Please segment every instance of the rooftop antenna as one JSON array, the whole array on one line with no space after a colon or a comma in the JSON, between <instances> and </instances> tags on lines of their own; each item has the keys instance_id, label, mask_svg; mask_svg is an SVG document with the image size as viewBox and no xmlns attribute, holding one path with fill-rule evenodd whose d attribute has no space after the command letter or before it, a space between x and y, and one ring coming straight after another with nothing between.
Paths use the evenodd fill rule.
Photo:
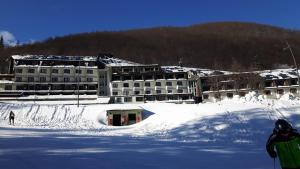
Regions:
<instances>
[{"instance_id":1,"label":"rooftop antenna","mask_svg":"<svg viewBox=\"0 0 300 169\"><path fill-rule=\"evenodd\" d=\"M297 65L296 60L291 47L287 41L286 40L287 47L286 47L282 50L287 50L288 48L290 52L294 62L294 64L296 68L298 79L298 89L299 87L298 94L300 91L300 81L299 70Z\"/></svg>"}]
</instances>

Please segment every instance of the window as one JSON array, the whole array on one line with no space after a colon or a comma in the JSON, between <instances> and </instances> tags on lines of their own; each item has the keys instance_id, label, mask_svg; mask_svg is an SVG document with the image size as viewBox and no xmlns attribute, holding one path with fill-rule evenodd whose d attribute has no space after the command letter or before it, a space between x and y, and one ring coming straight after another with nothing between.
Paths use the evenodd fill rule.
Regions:
<instances>
[{"instance_id":1,"label":"window","mask_svg":"<svg viewBox=\"0 0 300 169\"><path fill-rule=\"evenodd\" d=\"M77 82L81 82L81 78L80 77L76 77L75 80Z\"/></svg>"},{"instance_id":2,"label":"window","mask_svg":"<svg viewBox=\"0 0 300 169\"><path fill-rule=\"evenodd\" d=\"M52 77L51 81L52 79L52 82L58 82L58 78L56 77Z\"/></svg>"},{"instance_id":3,"label":"window","mask_svg":"<svg viewBox=\"0 0 300 169\"><path fill-rule=\"evenodd\" d=\"M12 85L5 85L5 90L12 90Z\"/></svg>"},{"instance_id":4,"label":"window","mask_svg":"<svg viewBox=\"0 0 300 169\"><path fill-rule=\"evenodd\" d=\"M34 77L28 77L28 82L34 82Z\"/></svg>"},{"instance_id":5,"label":"window","mask_svg":"<svg viewBox=\"0 0 300 169\"><path fill-rule=\"evenodd\" d=\"M70 78L66 77L64 77L64 82L69 82L70 80Z\"/></svg>"},{"instance_id":6,"label":"window","mask_svg":"<svg viewBox=\"0 0 300 169\"><path fill-rule=\"evenodd\" d=\"M58 69L52 69L52 73L53 73L57 74L58 73Z\"/></svg>"},{"instance_id":7,"label":"window","mask_svg":"<svg viewBox=\"0 0 300 169\"><path fill-rule=\"evenodd\" d=\"M139 95L140 93L140 91L134 91L135 96L136 95Z\"/></svg>"},{"instance_id":8,"label":"window","mask_svg":"<svg viewBox=\"0 0 300 169\"><path fill-rule=\"evenodd\" d=\"M93 70L89 69L87 70L87 74L93 74Z\"/></svg>"},{"instance_id":9,"label":"window","mask_svg":"<svg viewBox=\"0 0 300 169\"><path fill-rule=\"evenodd\" d=\"M40 82L46 82L46 77L40 77Z\"/></svg>"},{"instance_id":10,"label":"window","mask_svg":"<svg viewBox=\"0 0 300 169\"><path fill-rule=\"evenodd\" d=\"M172 86L172 82L166 82L166 86Z\"/></svg>"},{"instance_id":11,"label":"window","mask_svg":"<svg viewBox=\"0 0 300 169\"><path fill-rule=\"evenodd\" d=\"M229 98L233 98L233 93L227 93L227 97Z\"/></svg>"},{"instance_id":12,"label":"window","mask_svg":"<svg viewBox=\"0 0 300 169\"><path fill-rule=\"evenodd\" d=\"M123 95L129 95L129 91L123 91Z\"/></svg>"},{"instance_id":13,"label":"window","mask_svg":"<svg viewBox=\"0 0 300 169\"><path fill-rule=\"evenodd\" d=\"M156 85L157 86L161 86L161 82L156 82L155 86Z\"/></svg>"},{"instance_id":14,"label":"window","mask_svg":"<svg viewBox=\"0 0 300 169\"><path fill-rule=\"evenodd\" d=\"M136 101L139 102L145 101L144 100L144 98L142 97L136 97Z\"/></svg>"},{"instance_id":15,"label":"window","mask_svg":"<svg viewBox=\"0 0 300 169\"><path fill-rule=\"evenodd\" d=\"M176 79L182 78L180 79L184 78L184 74L177 74L176 77Z\"/></svg>"},{"instance_id":16,"label":"window","mask_svg":"<svg viewBox=\"0 0 300 169\"><path fill-rule=\"evenodd\" d=\"M16 82L21 82L22 81L22 77L16 77Z\"/></svg>"},{"instance_id":17,"label":"window","mask_svg":"<svg viewBox=\"0 0 300 169\"><path fill-rule=\"evenodd\" d=\"M66 74L70 74L70 69L64 69L64 73Z\"/></svg>"},{"instance_id":18,"label":"window","mask_svg":"<svg viewBox=\"0 0 300 169\"><path fill-rule=\"evenodd\" d=\"M123 87L129 87L129 83L125 83L124 82Z\"/></svg>"},{"instance_id":19,"label":"window","mask_svg":"<svg viewBox=\"0 0 300 169\"><path fill-rule=\"evenodd\" d=\"M132 102L132 98L130 97L125 97L124 100L124 102Z\"/></svg>"},{"instance_id":20,"label":"window","mask_svg":"<svg viewBox=\"0 0 300 169\"><path fill-rule=\"evenodd\" d=\"M145 91L145 94L151 94L151 92L152 91L149 90Z\"/></svg>"},{"instance_id":21,"label":"window","mask_svg":"<svg viewBox=\"0 0 300 169\"><path fill-rule=\"evenodd\" d=\"M47 73L47 69L40 69L40 73L46 74Z\"/></svg>"},{"instance_id":22,"label":"window","mask_svg":"<svg viewBox=\"0 0 300 169\"><path fill-rule=\"evenodd\" d=\"M203 94L203 99L209 99L209 95L205 94L204 96Z\"/></svg>"},{"instance_id":23,"label":"window","mask_svg":"<svg viewBox=\"0 0 300 169\"><path fill-rule=\"evenodd\" d=\"M113 83L112 86L114 88L118 88L118 84L117 83Z\"/></svg>"},{"instance_id":24,"label":"window","mask_svg":"<svg viewBox=\"0 0 300 169\"><path fill-rule=\"evenodd\" d=\"M22 85L17 85L16 88L16 90L24 90L26 88Z\"/></svg>"},{"instance_id":25,"label":"window","mask_svg":"<svg viewBox=\"0 0 300 169\"><path fill-rule=\"evenodd\" d=\"M32 68L28 69L28 73L35 73L35 69L30 69Z\"/></svg>"},{"instance_id":26,"label":"window","mask_svg":"<svg viewBox=\"0 0 300 169\"><path fill-rule=\"evenodd\" d=\"M178 89L177 92L179 93L183 93L183 90L182 89Z\"/></svg>"},{"instance_id":27,"label":"window","mask_svg":"<svg viewBox=\"0 0 300 169\"><path fill-rule=\"evenodd\" d=\"M290 93L296 94L297 93L297 89L295 88L291 88L290 91Z\"/></svg>"},{"instance_id":28,"label":"window","mask_svg":"<svg viewBox=\"0 0 300 169\"><path fill-rule=\"evenodd\" d=\"M93 78L87 78L87 82L93 82Z\"/></svg>"},{"instance_id":29,"label":"window","mask_svg":"<svg viewBox=\"0 0 300 169\"><path fill-rule=\"evenodd\" d=\"M150 82L145 82L145 86L148 87L150 87L150 85L151 87Z\"/></svg>"},{"instance_id":30,"label":"window","mask_svg":"<svg viewBox=\"0 0 300 169\"><path fill-rule=\"evenodd\" d=\"M15 72L18 73L22 73L22 69L20 68L18 69L16 69Z\"/></svg>"},{"instance_id":31,"label":"window","mask_svg":"<svg viewBox=\"0 0 300 169\"><path fill-rule=\"evenodd\" d=\"M182 86L183 85L182 81L177 81L177 85L180 86Z\"/></svg>"},{"instance_id":32,"label":"window","mask_svg":"<svg viewBox=\"0 0 300 169\"><path fill-rule=\"evenodd\" d=\"M140 83L134 83L134 87L140 87Z\"/></svg>"},{"instance_id":33,"label":"window","mask_svg":"<svg viewBox=\"0 0 300 169\"><path fill-rule=\"evenodd\" d=\"M158 94L161 94L161 90L156 90L157 95Z\"/></svg>"},{"instance_id":34,"label":"window","mask_svg":"<svg viewBox=\"0 0 300 169\"><path fill-rule=\"evenodd\" d=\"M284 94L284 90L282 89L278 89L277 92L279 94Z\"/></svg>"},{"instance_id":35,"label":"window","mask_svg":"<svg viewBox=\"0 0 300 169\"><path fill-rule=\"evenodd\" d=\"M76 73L77 74L81 74L82 72L82 70L78 70L77 68Z\"/></svg>"},{"instance_id":36,"label":"window","mask_svg":"<svg viewBox=\"0 0 300 169\"><path fill-rule=\"evenodd\" d=\"M113 95L118 95L118 92L113 92Z\"/></svg>"},{"instance_id":37,"label":"window","mask_svg":"<svg viewBox=\"0 0 300 169\"><path fill-rule=\"evenodd\" d=\"M172 93L172 90L169 90L166 92L171 93Z\"/></svg>"},{"instance_id":38,"label":"window","mask_svg":"<svg viewBox=\"0 0 300 169\"><path fill-rule=\"evenodd\" d=\"M270 95L271 93L271 91L269 90L265 90L264 93L266 95Z\"/></svg>"}]
</instances>

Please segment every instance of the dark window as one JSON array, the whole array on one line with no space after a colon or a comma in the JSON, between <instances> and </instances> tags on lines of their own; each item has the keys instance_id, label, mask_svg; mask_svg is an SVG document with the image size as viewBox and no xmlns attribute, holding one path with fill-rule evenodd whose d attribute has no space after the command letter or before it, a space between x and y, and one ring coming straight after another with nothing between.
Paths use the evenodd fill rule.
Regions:
<instances>
[{"instance_id":1,"label":"dark window","mask_svg":"<svg viewBox=\"0 0 300 169\"><path fill-rule=\"evenodd\" d=\"M124 102L132 102L132 98L130 97L125 97L124 100Z\"/></svg>"},{"instance_id":2,"label":"dark window","mask_svg":"<svg viewBox=\"0 0 300 169\"><path fill-rule=\"evenodd\" d=\"M270 95L271 93L271 91L269 90L265 90L264 93L266 95Z\"/></svg>"},{"instance_id":3,"label":"dark window","mask_svg":"<svg viewBox=\"0 0 300 169\"><path fill-rule=\"evenodd\" d=\"M178 89L177 92L179 93L183 93L183 90L182 89Z\"/></svg>"},{"instance_id":4,"label":"dark window","mask_svg":"<svg viewBox=\"0 0 300 169\"><path fill-rule=\"evenodd\" d=\"M229 98L233 98L233 93L227 93L227 97Z\"/></svg>"},{"instance_id":5,"label":"dark window","mask_svg":"<svg viewBox=\"0 0 300 169\"><path fill-rule=\"evenodd\" d=\"M35 71L35 69L28 69L28 73L34 73Z\"/></svg>"},{"instance_id":6,"label":"dark window","mask_svg":"<svg viewBox=\"0 0 300 169\"><path fill-rule=\"evenodd\" d=\"M15 72L18 73L22 73L22 69L20 68L18 69L16 69Z\"/></svg>"},{"instance_id":7,"label":"dark window","mask_svg":"<svg viewBox=\"0 0 300 169\"><path fill-rule=\"evenodd\" d=\"M128 118L129 124L135 123L136 121L136 114L128 114Z\"/></svg>"},{"instance_id":8,"label":"dark window","mask_svg":"<svg viewBox=\"0 0 300 169\"><path fill-rule=\"evenodd\" d=\"M292 88L291 87L290 92L294 94L297 93L297 89L296 88Z\"/></svg>"},{"instance_id":9,"label":"dark window","mask_svg":"<svg viewBox=\"0 0 300 169\"><path fill-rule=\"evenodd\" d=\"M87 82L93 82L93 78L87 78Z\"/></svg>"},{"instance_id":10,"label":"dark window","mask_svg":"<svg viewBox=\"0 0 300 169\"><path fill-rule=\"evenodd\" d=\"M134 87L140 87L140 83L134 83Z\"/></svg>"},{"instance_id":11,"label":"dark window","mask_svg":"<svg viewBox=\"0 0 300 169\"><path fill-rule=\"evenodd\" d=\"M77 74L81 74L82 72L82 70L78 70L77 68L76 73Z\"/></svg>"},{"instance_id":12,"label":"dark window","mask_svg":"<svg viewBox=\"0 0 300 169\"><path fill-rule=\"evenodd\" d=\"M155 86L156 85L157 86L161 86L161 82L156 82Z\"/></svg>"},{"instance_id":13,"label":"dark window","mask_svg":"<svg viewBox=\"0 0 300 169\"><path fill-rule=\"evenodd\" d=\"M87 74L93 74L93 70L88 69L87 72Z\"/></svg>"},{"instance_id":14,"label":"dark window","mask_svg":"<svg viewBox=\"0 0 300 169\"><path fill-rule=\"evenodd\" d=\"M71 80L67 77L65 77L64 80L64 82L69 82Z\"/></svg>"},{"instance_id":15,"label":"dark window","mask_svg":"<svg viewBox=\"0 0 300 169\"><path fill-rule=\"evenodd\" d=\"M148 90L144 93L147 94L151 94L151 91Z\"/></svg>"},{"instance_id":16,"label":"dark window","mask_svg":"<svg viewBox=\"0 0 300 169\"><path fill-rule=\"evenodd\" d=\"M28 77L28 82L33 82L34 81L34 77Z\"/></svg>"},{"instance_id":17,"label":"dark window","mask_svg":"<svg viewBox=\"0 0 300 169\"><path fill-rule=\"evenodd\" d=\"M16 82L21 82L22 81L22 77L16 77Z\"/></svg>"},{"instance_id":18,"label":"dark window","mask_svg":"<svg viewBox=\"0 0 300 169\"><path fill-rule=\"evenodd\" d=\"M5 85L5 90L12 90L12 85Z\"/></svg>"},{"instance_id":19,"label":"dark window","mask_svg":"<svg viewBox=\"0 0 300 169\"><path fill-rule=\"evenodd\" d=\"M177 85L180 86L182 86L183 85L182 81L177 81Z\"/></svg>"},{"instance_id":20,"label":"dark window","mask_svg":"<svg viewBox=\"0 0 300 169\"><path fill-rule=\"evenodd\" d=\"M124 82L123 87L129 87L129 83L125 83Z\"/></svg>"},{"instance_id":21,"label":"dark window","mask_svg":"<svg viewBox=\"0 0 300 169\"><path fill-rule=\"evenodd\" d=\"M136 95L139 95L140 93L140 91L134 91L135 96Z\"/></svg>"},{"instance_id":22,"label":"dark window","mask_svg":"<svg viewBox=\"0 0 300 169\"><path fill-rule=\"evenodd\" d=\"M46 77L40 77L40 82L46 82Z\"/></svg>"},{"instance_id":23,"label":"dark window","mask_svg":"<svg viewBox=\"0 0 300 169\"><path fill-rule=\"evenodd\" d=\"M184 74L177 74L176 77L177 79L182 78L184 78Z\"/></svg>"},{"instance_id":24,"label":"dark window","mask_svg":"<svg viewBox=\"0 0 300 169\"><path fill-rule=\"evenodd\" d=\"M209 95L205 94L204 96L203 94L203 99L208 99L209 97Z\"/></svg>"},{"instance_id":25,"label":"dark window","mask_svg":"<svg viewBox=\"0 0 300 169\"><path fill-rule=\"evenodd\" d=\"M66 74L70 74L70 69L64 69L64 73Z\"/></svg>"},{"instance_id":26,"label":"dark window","mask_svg":"<svg viewBox=\"0 0 300 169\"><path fill-rule=\"evenodd\" d=\"M158 94L161 94L161 90L156 90L157 95Z\"/></svg>"},{"instance_id":27,"label":"dark window","mask_svg":"<svg viewBox=\"0 0 300 169\"><path fill-rule=\"evenodd\" d=\"M279 94L284 94L284 90L282 89L278 89L277 92Z\"/></svg>"},{"instance_id":28,"label":"dark window","mask_svg":"<svg viewBox=\"0 0 300 169\"><path fill-rule=\"evenodd\" d=\"M142 97L136 97L136 101L139 102L144 101L144 98Z\"/></svg>"},{"instance_id":29,"label":"dark window","mask_svg":"<svg viewBox=\"0 0 300 169\"><path fill-rule=\"evenodd\" d=\"M58 73L58 69L52 69L52 73L56 73L57 74Z\"/></svg>"},{"instance_id":30,"label":"dark window","mask_svg":"<svg viewBox=\"0 0 300 169\"><path fill-rule=\"evenodd\" d=\"M42 69L41 68L40 73L46 74L47 73L47 69Z\"/></svg>"},{"instance_id":31,"label":"dark window","mask_svg":"<svg viewBox=\"0 0 300 169\"><path fill-rule=\"evenodd\" d=\"M169 90L166 92L171 93L172 93L172 90Z\"/></svg>"},{"instance_id":32,"label":"dark window","mask_svg":"<svg viewBox=\"0 0 300 169\"><path fill-rule=\"evenodd\" d=\"M118 84L114 83L112 85L113 88L118 88Z\"/></svg>"},{"instance_id":33,"label":"dark window","mask_svg":"<svg viewBox=\"0 0 300 169\"><path fill-rule=\"evenodd\" d=\"M56 77L52 77L52 82L58 82L58 78Z\"/></svg>"},{"instance_id":34,"label":"dark window","mask_svg":"<svg viewBox=\"0 0 300 169\"><path fill-rule=\"evenodd\" d=\"M166 86L172 86L172 82L166 82Z\"/></svg>"},{"instance_id":35,"label":"dark window","mask_svg":"<svg viewBox=\"0 0 300 169\"><path fill-rule=\"evenodd\" d=\"M118 95L118 92L113 92L113 95Z\"/></svg>"},{"instance_id":36,"label":"dark window","mask_svg":"<svg viewBox=\"0 0 300 169\"><path fill-rule=\"evenodd\" d=\"M151 86L150 82L145 82L145 86L148 87L150 87Z\"/></svg>"}]
</instances>

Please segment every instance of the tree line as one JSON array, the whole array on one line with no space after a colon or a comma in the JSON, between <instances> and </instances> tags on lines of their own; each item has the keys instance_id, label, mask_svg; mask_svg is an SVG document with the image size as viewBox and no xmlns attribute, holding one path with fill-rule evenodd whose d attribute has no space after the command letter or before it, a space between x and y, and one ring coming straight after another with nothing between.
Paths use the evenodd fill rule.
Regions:
<instances>
[{"instance_id":1,"label":"tree line","mask_svg":"<svg viewBox=\"0 0 300 169\"><path fill-rule=\"evenodd\" d=\"M49 38L41 42L13 47L0 48L0 61L1 73L6 72L7 68L7 58L14 54L30 54L53 55L96 55L99 53L109 53L119 58L125 59L136 62L149 64L156 63L163 65L178 65L179 60L183 66L205 68L239 71L245 70L270 69L275 68L279 65L293 65L293 61L289 52L283 50L286 45L286 40L290 43L298 62L300 59L300 32L297 30L290 30L271 26L252 23L230 22L213 23L203 24L186 27L163 27L123 31L105 32L95 32L70 35L62 37Z\"/></svg>"}]
</instances>

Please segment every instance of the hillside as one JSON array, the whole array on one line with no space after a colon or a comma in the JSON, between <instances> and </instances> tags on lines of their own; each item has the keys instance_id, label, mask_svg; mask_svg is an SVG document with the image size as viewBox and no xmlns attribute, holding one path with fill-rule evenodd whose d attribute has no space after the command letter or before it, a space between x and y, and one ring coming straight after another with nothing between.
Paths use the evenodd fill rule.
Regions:
<instances>
[{"instance_id":1,"label":"hillside","mask_svg":"<svg viewBox=\"0 0 300 169\"><path fill-rule=\"evenodd\" d=\"M106 116L106 110L120 108L133 105L117 104L79 105L65 105L62 101L22 103L15 102L7 103L0 103L0 150L1 168L18 169L26 168L61 169L69 168L76 169L110 169L141 169L181 169L185 168L192 169L257 169L280 168L276 158L276 168L273 161L267 154L265 150L265 144L273 129L275 120L279 118L284 118L291 122L295 128L300 129L300 111L298 98L292 98L287 95L277 100L267 100L254 92L248 94L244 97L232 99L214 103L190 104L152 103L138 104L134 105L144 109L144 115L148 116L142 122L128 126L105 126ZM15 126L8 125L8 115L11 110L16 113Z\"/></svg>"},{"instance_id":2,"label":"hillside","mask_svg":"<svg viewBox=\"0 0 300 169\"><path fill-rule=\"evenodd\" d=\"M239 67L245 69L258 65L262 69L268 69L272 68L277 64L287 64L292 65L293 61L288 51L283 51L287 41L291 44L298 61L300 61L300 31L285 29L271 26L252 23L228 22L220 22L218 23L212 23L189 26L190 27L163 27L123 31L107 32L97 32L76 34L63 37L50 38L44 41L33 44L9 48L0 51L1 61L1 72L5 72L7 66L3 61L12 54L41 54L64 55L96 55L99 53L109 53L113 54L117 57L143 63L158 63L162 65L175 65L181 59L184 66L188 66L206 68L213 68L229 70Z\"/></svg>"}]
</instances>

